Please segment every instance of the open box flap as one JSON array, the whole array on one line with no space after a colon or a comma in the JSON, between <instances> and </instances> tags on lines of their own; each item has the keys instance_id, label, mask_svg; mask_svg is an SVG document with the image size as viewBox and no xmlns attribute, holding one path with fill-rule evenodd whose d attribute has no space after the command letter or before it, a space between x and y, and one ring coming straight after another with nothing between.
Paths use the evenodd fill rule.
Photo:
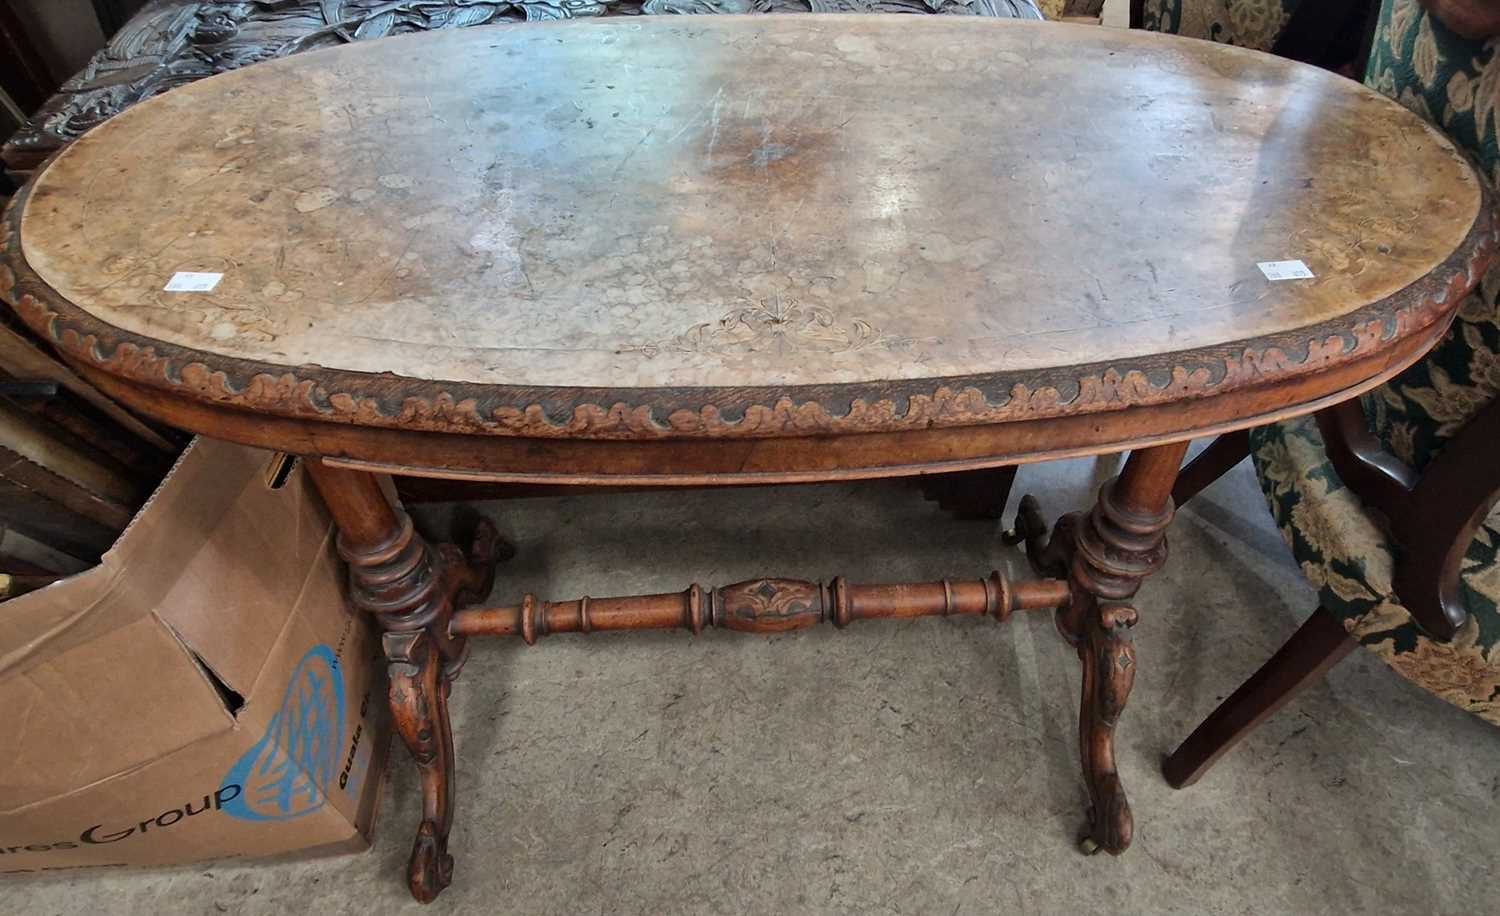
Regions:
<instances>
[{"instance_id":1,"label":"open box flap","mask_svg":"<svg viewBox=\"0 0 1500 916\"><path fill-rule=\"evenodd\" d=\"M0 679L28 669L153 613L176 584L196 553L209 539L267 454L201 439L191 445L96 567L5 602L0 617Z\"/></svg>"},{"instance_id":2,"label":"open box flap","mask_svg":"<svg viewBox=\"0 0 1500 916\"><path fill-rule=\"evenodd\" d=\"M146 616L115 629L107 639L92 639L0 680L0 709L6 710L0 735L8 752L0 757L0 815L6 815L59 796L77 792L129 772L161 756L234 727L234 720L203 671L194 664L189 650L154 617Z\"/></svg>"}]
</instances>

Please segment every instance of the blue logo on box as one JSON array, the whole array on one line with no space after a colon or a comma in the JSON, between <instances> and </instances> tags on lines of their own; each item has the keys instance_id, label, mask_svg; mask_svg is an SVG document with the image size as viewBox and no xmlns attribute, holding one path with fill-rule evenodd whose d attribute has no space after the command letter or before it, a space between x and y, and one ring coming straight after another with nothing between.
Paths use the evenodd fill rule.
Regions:
<instances>
[{"instance_id":1,"label":"blue logo on box","mask_svg":"<svg viewBox=\"0 0 1500 916\"><path fill-rule=\"evenodd\" d=\"M243 787L242 793L223 807L225 814L248 820L285 820L300 817L319 809L326 803L329 784L339 775L345 706L344 687L336 655L325 645L315 646L304 656L291 676L280 709L272 720L264 737L233 766L223 782Z\"/></svg>"}]
</instances>

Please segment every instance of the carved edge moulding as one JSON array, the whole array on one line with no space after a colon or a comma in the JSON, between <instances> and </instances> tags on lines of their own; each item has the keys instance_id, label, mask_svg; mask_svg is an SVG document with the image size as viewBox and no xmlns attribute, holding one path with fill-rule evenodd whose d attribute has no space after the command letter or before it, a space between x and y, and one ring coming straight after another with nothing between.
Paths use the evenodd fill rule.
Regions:
<instances>
[{"instance_id":1,"label":"carved edge moulding","mask_svg":"<svg viewBox=\"0 0 1500 916\"><path fill-rule=\"evenodd\" d=\"M1491 263L1500 244L1492 192L1481 181L1482 201L1467 237L1441 265L1408 287L1340 318L1275 335L1123 362L940 378L764 388L618 388L526 387L428 380L310 366L288 367L242 360L157 341L109 325L65 300L28 267L21 249L21 218L30 190L25 189L12 200L0 225L0 294L34 330L79 363L145 387L215 405L295 418L379 428L548 439L644 440L678 438L757 438L907 431L1045 419L1172 404L1291 382L1390 351L1392 360L1421 356L1400 344L1427 331L1432 342ZM1291 400L1301 403L1314 397L1305 391Z\"/></svg>"}]
</instances>

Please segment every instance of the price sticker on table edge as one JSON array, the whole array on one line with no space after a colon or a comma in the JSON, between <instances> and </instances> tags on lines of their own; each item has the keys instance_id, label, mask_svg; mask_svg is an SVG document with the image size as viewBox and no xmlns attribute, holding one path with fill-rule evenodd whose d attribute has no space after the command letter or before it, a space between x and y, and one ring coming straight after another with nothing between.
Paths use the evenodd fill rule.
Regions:
<instances>
[{"instance_id":1,"label":"price sticker on table edge","mask_svg":"<svg viewBox=\"0 0 1500 916\"><path fill-rule=\"evenodd\" d=\"M1312 279L1315 275L1302 260L1283 260L1279 261L1258 262L1257 266L1268 281L1278 281L1300 279Z\"/></svg>"},{"instance_id":2,"label":"price sticker on table edge","mask_svg":"<svg viewBox=\"0 0 1500 916\"><path fill-rule=\"evenodd\" d=\"M163 290L169 292L209 292L215 288L223 277L222 273L180 271L174 274Z\"/></svg>"}]
</instances>

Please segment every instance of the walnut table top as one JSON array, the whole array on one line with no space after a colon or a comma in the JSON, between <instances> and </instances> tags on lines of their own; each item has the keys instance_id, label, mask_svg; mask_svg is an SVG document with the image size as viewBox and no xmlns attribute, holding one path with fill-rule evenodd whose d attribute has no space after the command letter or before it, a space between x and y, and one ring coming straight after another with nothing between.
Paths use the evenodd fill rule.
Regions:
<instances>
[{"instance_id":1,"label":"walnut table top","mask_svg":"<svg viewBox=\"0 0 1500 916\"><path fill-rule=\"evenodd\" d=\"M1226 401L1179 425L1196 432L1295 408L1372 381L1432 342L1493 236L1484 192L1469 164L1441 134L1378 93L1316 69L1220 45L1083 26L938 17L671 18L482 28L377 41L293 56L198 82L131 109L70 146L41 173L18 213L21 313L76 357L134 383L267 413L362 425L552 438L728 437L913 430L1112 412L1298 382L1355 358L1384 364L1269 399ZM166 292L178 272L223 274L210 292ZM1268 280L1260 262L1303 261L1312 278Z\"/></svg>"}]
</instances>

